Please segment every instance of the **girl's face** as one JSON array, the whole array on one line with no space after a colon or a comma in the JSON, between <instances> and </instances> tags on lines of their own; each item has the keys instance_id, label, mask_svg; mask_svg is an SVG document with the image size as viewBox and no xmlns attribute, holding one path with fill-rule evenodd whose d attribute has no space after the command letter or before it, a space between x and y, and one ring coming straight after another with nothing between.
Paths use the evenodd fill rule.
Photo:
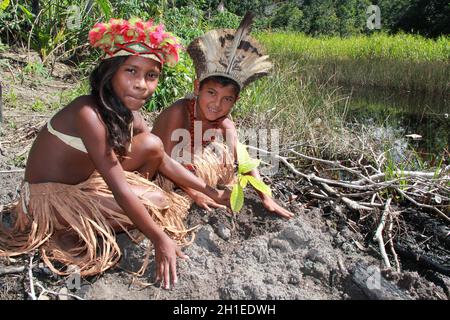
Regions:
<instances>
[{"instance_id":1,"label":"girl's face","mask_svg":"<svg viewBox=\"0 0 450 320\"><path fill-rule=\"evenodd\" d=\"M202 83L201 89L197 79L194 84L194 91L197 96L198 94L198 109L199 115L202 120L214 121L227 116L231 110L238 98L235 89L232 85L228 85L224 86L213 80L207 80Z\"/></svg>"},{"instance_id":2,"label":"girl's face","mask_svg":"<svg viewBox=\"0 0 450 320\"><path fill-rule=\"evenodd\" d=\"M130 56L117 70L111 80L112 87L117 96L128 109L132 111L139 110L152 95L155 91L157 86L161 70L161 64L154 60L137 56Z\"/></svg>"}]
</instances>

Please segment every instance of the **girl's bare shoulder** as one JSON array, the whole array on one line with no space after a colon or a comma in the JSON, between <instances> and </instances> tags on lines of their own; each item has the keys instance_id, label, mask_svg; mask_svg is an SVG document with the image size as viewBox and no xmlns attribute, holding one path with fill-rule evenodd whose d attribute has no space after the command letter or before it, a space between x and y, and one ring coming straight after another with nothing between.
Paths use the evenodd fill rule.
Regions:
<instances>
[{"instance_id":1,"label":"girl's bare shoulder","mask_svg":"<svg viewBox=\"0 0 450 320\"><path fill-rule=\"evenodd\" d=\"M94 97L87 95L85 96L81 96L72 101L66 108L67 110L66 115L65 113L66 120L70 120L73 124L75 128L74 129L81 135L83 135L83 131L87 128L95 128L95 132L101 134L106 133L106 128L102 119L98 111L97 104Z\"/></svg>"},{"instance_id":2,"label":"girl's bare shoulder","mask_svg":"<svg viewBox=\"0 0 450 320\"><path fill-rule=\"evenodd\" d=\"M102 123L101 117L98 112L97 104L94 97L87 95L81 96L72 101L67 107L68 115L73 119L77 121L86 121L93 122Z\"/></svg>"}]
</instances>

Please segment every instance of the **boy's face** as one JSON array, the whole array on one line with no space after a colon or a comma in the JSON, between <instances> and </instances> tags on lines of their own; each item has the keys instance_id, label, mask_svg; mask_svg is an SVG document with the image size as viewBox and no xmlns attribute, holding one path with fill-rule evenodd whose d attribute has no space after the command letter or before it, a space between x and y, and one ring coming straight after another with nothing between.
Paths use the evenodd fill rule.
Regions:
<instances>
[{"instance_id":1,"label":"boy's face","mask_svg":"<svg viewBox=\"0 0 450 320\"><path fill-rule=\"evenodd\" d=\"M133 111L139 110L145 103L148 98L155 92L158 82L161 69L161 64L154 60L137 56L130 56L117 70L111 80L112 87L117 96L127 108Z\"/></svg>"},{"instance_id":2,"label":"boy's face","mask_svg":"<svg viewBox=\"0 0 450 320\"><path fill-rule=\"evenodd\" d=\"M194 92L198 97L198 102L199 106L198 111L200 114L201 119L205 119L209 121L215 121L223 117L226 117L230 112L235 103L239 98L233 86L229 85L224 86L213 80L207 80L203 81L201 89L198 80L195 80L194 85Z\"/></svg>"}]
</instances>

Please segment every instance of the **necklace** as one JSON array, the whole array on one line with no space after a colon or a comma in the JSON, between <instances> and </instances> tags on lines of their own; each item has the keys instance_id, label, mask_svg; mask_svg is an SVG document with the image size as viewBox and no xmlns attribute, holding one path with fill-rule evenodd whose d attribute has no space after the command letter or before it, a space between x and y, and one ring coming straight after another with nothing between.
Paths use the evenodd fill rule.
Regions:
<instances>
[{"instance_id":1,"label":"necklace","mask_svg":"<svg viewBox=\"0 0 450 320\"><path fill-rule=\"evenodd\" d=\"M189 105L190 125L190 130L191 143L191 147L194 148L194 126L196 118L195 115L196 103L196 99L195 97L190 100ZM202 135L202 146L204 146L209 143L215 141L215 136L212 136L209 141L207 140L203 140L203 132ZM217 125L216 124L215 129L217 129Z\"/></svg>"}]
</instances>

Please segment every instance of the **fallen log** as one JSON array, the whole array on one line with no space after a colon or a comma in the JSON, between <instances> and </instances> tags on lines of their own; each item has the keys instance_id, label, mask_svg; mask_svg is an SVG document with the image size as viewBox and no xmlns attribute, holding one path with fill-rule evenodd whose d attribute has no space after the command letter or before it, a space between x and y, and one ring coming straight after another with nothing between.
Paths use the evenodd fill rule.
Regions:
<instances>
[{"instance_id":1,"label":"fallen log","mask_svg":"<svg viewBox=\"0 0 450 320\"><path fill-rule=\"evenodd\" d=\"M442 265L438 263L428 256L424 254L422 254L415 252L409 248L399 244L395 244L395 248L398 254L403 258L412 261L416 262L420 267L431 270L435 271L442 274L450 277L450 267Z\"/></svg>"}]
</instances>

